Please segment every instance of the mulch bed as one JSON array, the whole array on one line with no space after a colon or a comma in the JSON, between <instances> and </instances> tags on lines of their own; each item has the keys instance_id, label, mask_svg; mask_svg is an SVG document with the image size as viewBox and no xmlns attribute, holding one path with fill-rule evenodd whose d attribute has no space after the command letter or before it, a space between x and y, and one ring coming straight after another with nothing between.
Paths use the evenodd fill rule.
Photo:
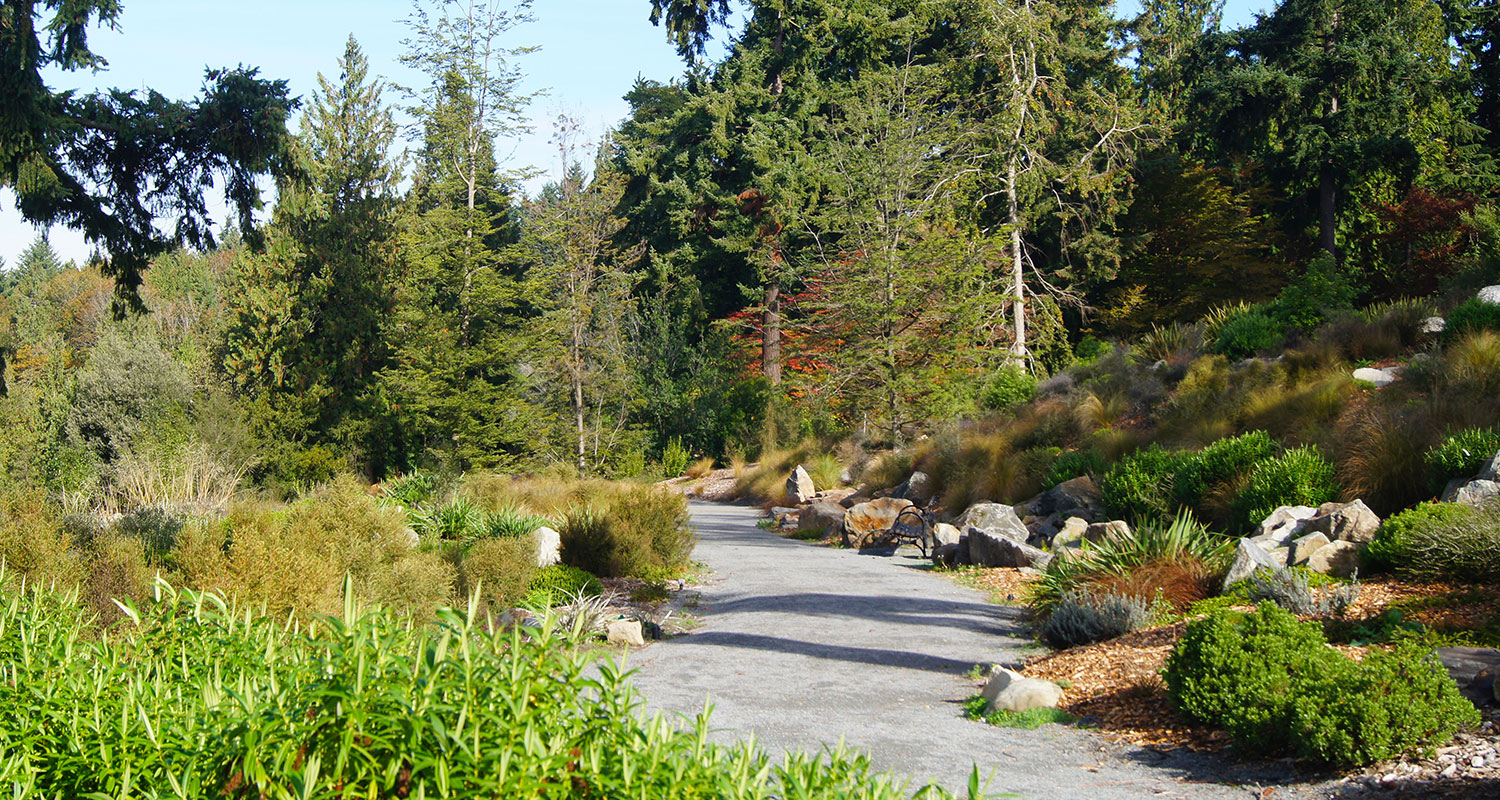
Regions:
<instances>
[{"instance_id":1,"label":"mulch bed","mask_svg":"<svg viewBox=\"0 0 1500 800\"><path fill-rule=\"evenodd\" d=\"M1023 674L1056 682L1065 687L1061 708L1113 738L1138 745L1218 751L1230 744L1227 734L1183 720L1170 708L1160 673L1167 657L1185 631L1186 621L1143 630L1108 641L1032 657L1023 665ZM1392 606L1402 608L1402 620L1447 628L1475 628L1494 618L1500 607L1500 587L1436 583L1417 584L1383 577L1361 583L1361 594L1347 616L1351 620L1373 619ZM964 584L990 592L995 602L1024 602L1026 586L1036 575L1007 567L965 570L956 576ZM1338 649L1354 659L1362 658L1369 648L1337 644Z\"/></svg>"}]
</instances>

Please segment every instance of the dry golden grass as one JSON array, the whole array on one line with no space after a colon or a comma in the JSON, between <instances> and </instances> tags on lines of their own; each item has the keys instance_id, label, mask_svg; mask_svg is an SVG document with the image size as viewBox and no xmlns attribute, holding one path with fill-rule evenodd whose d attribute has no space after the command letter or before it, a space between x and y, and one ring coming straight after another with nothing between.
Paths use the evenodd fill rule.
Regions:
<instances>
[{"instance_id":1,"label":"dry golden grass","mask_svg":"<svg viewBox=\"0 0 1500 800\"><path fill-rule=\"evenodd\" d=\"M686 477L695 480L705 477L713 471L715 467L715 460L711 457L705 457L697 460L690 464L685 473Z\"/></svg>"}]
</instances>

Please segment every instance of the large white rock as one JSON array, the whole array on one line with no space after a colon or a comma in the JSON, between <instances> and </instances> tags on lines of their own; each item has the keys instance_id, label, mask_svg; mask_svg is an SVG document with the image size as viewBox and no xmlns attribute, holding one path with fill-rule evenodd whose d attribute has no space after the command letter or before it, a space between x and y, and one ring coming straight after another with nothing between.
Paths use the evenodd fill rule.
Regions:
<instances>
[{"instance_id":1,"label":"large white rock","mask_svg":"<svg viewBox=\"0 0 1500 800\"><path fill-rule=\"evenodd\" d=\"M1057 684L1036 678L1029 678L1006 668L997 666L993 670L981 694L986 701L986 711L1003 710L1013 712L1021 712L1037 708L1055 708L1062 699L1063 691Z\"/></svg>"},{"instance_id":2,"label":"large white rock","mask_svg":"<svg viewBox=\"0 0 1500 800\"><path fill-rule=\"evenodd\" d=\"M1426 318L1422 321L1420 331L1425 334L1438 334L1445 331L1447 324L1445 318L1438 316L1431 316Z\"/></svg>"},{"instance_id":3,"label":"large white rock","mask_svg":"<svg viewBox=\"0 0 1500 800\"><path fill-rule=\"evenodd\" d=\"M1475 507L1487 504L1500 498L1500 482L1492 480L1474 480L1464 483L1452 482L1441 498L1443 502L1451 502Z\"/></svg>"},{"instance_id":4,"label":"large white rock","mask_svg":"<svg viewBox=\"0 0 1500 800\"><path fill-rule=\"evenodd\" d=\"M803 466L799 463L788 476L785 486L786 498L788 505L799 506L810 501L817 492L813 480Z\"/></svg>"},{"instance_id":5,"label":"large white rock","mask_svg":"<svg viewBox=\"0 0 1500 800\"><path fill-rule=\"evenodd\" d=\"M1377 387L1383 387L1395 382L1397 378L1395 371L1391 369L1365 367L1354 370L1352 374L1354 380L1371 383Z\"/></svg>"},{"instance_id":6,"label":"large white rock","mask_svg":"<svg viewBox=\"0 0 1500 800\"><path fill-rule=\"evenodd\" d=\"M1308 506L1282 506L1274 510L1259 526L1260 532L1256 539L1260 542L1269 542L1278 547L1301 535L1308 521L1317 515L1318 510Z\"/></svg>"},{"instance_id":7,"label":"large white rock","mask_svg":"<svg viewBox=\"0 0 1500 800\"><path fill-rule=\"evenodd\" d=\"M1258 568L1274 569L1284 566L1286 562L1279 562L1268 552L1249 538L1241 538L1238 542L1235 555L1223 584L1223 591L1227 592L1232 584L1248 579Z\"/></svg>"},{"instance_id":8,"label":"large white rock","mask_svg":"<svg viewBox=\"0 0 1500 800\"><path fill-rule=\"evenodd\" d=\"M1330 541L1350 541L1362 544L1368 543L1373 540L1381 524L1380 518L1360 500L1356 499L1348 504L1331 503L1321 506L1316 517L1308 521L1303 529L1304 533L1324 533Z\"/></svg>"},{"instance_id":9,"label":"large white rock","mask_svg":"<svg viewBox=\"0 0 1500 800\"><path fill-rule=\"evenodd\" d=\"M1336 541L1313 552L1306 565L1308 569L1323 574L1344 578L1352 577L1359 565L1361 548L1358 543L1347 541Z\"/></svg>"},{"instance_id":10,"label":"large white rock","mask_svg":"<svg viewBox=\"0 0 1500 800\"><path fill-rule=\"evenodd\" d=\"M606 623L606 638L610 644L630 646L645 646L643 631L643 627L640 621L635 619L618 619Z\"/></svg>"},{"instance_id":11,"label":"large white rock","mask_svg":"<svg viewBox=\"0 0 1500 800\"><path fill-rule=\"evenodd\" d=\"M989 533L1003 536L1023 543L1030 537L1030 531L1017 514L1012 506L995 503L980 503L969 506L953 524L962 532L972 527Z\"/></svg>"},{"instance_id":12,"label":"large white rock","mask_svg":"<svg viewBox=\"0 0 1500 800\"><path fill-rule=\"evenodd\" d=\"M934 493L933 481L927 473L915 470L904 483L899 487L900 491L895 495L910 500L918 504L924 504L931 499Z\"/></svg>"},{"instance_id":13,"label":"large white rock","mask_svg":"<svg viewBox=\"0 0 1500 800\"><path fill-rule=\"evenodd\" d=\"M1476 293L1476 298L1482 302L1493 304L1500 304L1500 285L1491 285L1481 289Z\"/></svg>"},{"instance_id":14,"label":"large white rock","mask_svg":"<svg viewBox=\"0 0 1500 800\"><path fill-rule=\"evenodd\" d=\"M536 563L538 567L546 567L558 564L561 560L561 540L559 532L547 526L538 527L533 533L532 536L536 545Z\"/></svg>"}]
</instances>

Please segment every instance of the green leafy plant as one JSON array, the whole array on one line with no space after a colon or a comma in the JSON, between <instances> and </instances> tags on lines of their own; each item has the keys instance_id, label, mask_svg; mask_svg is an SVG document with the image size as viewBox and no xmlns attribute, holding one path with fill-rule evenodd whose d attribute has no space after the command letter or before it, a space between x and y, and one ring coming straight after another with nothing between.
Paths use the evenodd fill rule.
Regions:
<instances>
[{"instance_id":1,"label":"green leafy plant","mask_svg":"<svg viewBox=\"0 0 1500 800\"><path fill-rule=\"evenodd\" d=\"M598 595L602 590L602 586L594 575L584 570L567 565L559 564L540 569L529 581L526 605L537 607L547 607L564 602L573 597Z\"/></svg>"},{"instance_id":2,"label":"green leafy plant","mask_svg":"<svg viewBox=\"0 0 1500 800\"><path fill-rule=\"evenodd\" d=\"M1249 473L1245 484L1231 504L1231 513L1237 529L1244 530L1258 523L1277 508L1286 505L1305 505L1315 507L1337 498L1339 492L1333 465L1312 447L1301 447L1287 451L1278 457L1258 463Z\"/></svg>"},{"instance_id":3,"label":"green leafy plant","mask_svg":"<svg viewBox=\"0 0 1500 800\"><path fill-rule=\"evenodd\" d=\"M1500 304L1489 303L1473 298L1447 312L1443 336L1446 341L1452 342L1471 332L1484 331L1500 332Z\"/></svg>"},{"instance_id":4,"label":"green leafy plant","mask_svg":"<svg viewBox=\"0 0 1500 800\"><path fill-rule=\"evenodd\" d=\"M1365 562L1378 569L1405 569L1413 555L1413 542L1419 539L1423 541L1442 538L1458 524L1474 513L1470 507L1451 503L1428 502L1393 514L1384 520L1365 552Z\"/></svg>"},{"instance_id":5,"label":"green leafy plant","mask_svg":"<svg viewBox=\"0 0 1500 800\"><path fill-rule=\"evenodd\" d=\"M1100 484L1101 495L1108 510L1120 518L1135 521L1170 518L1175 510L1172 503L1173 477L1192 455L1185 453L1165 450L1155 443L1148 447L1123 458L1105 473Z\"/></svg>"},{"instance_id":6,"label":"green leafy plant","mask_svg":"<svg viewBox=\"0 0 1500 800\"><path fill-rule=\"evenodd\" d=\"M1448 741L1460 726L1477 723L1478 715L1430 653L1411 643L1399 644L1393 652L1372 651L1363 662L1355 662L1327 646L1320 624L1298 621L1291 613L1267 601L1251 614L1220 610L1189 624L1183 637L1168 658L1163 674L1171 704L1189 718L1228 730L1237 745L1255 753L1279 753L1289 748L1304 759L1341 764L1367 764L1413 749L1437 745Z\"/></svg>"},{"instance_id":7,"label":"green leafy plant","mask_svg":"<svg viewBox=\"0 0 1500 800\"><path fill-rule=\"evenodd\" d=\"M1428 487L1434 493L1441 492L1450 480L1471 478L1479 472L1483 465L1500 452L1500 430L1493 428L1470 428L1448 436L1423 455L1423 462L1428 474Z\"/></svg>"},{"instance_id":8,"label":"green leafy plant","mask_svg":"<svg viewBox=\"0 0 1500 800\"><path fill-rule=\"evenodd\" d=\"M1219 331L1213 345L1213 351L1235 360L1251 357L1262 351L1277 346L1282 340L1284 336L1281 324L1265 314L1252 312L1238 316L1225 323Z\"/></svg>"},{"instance_id":9,"label":"green leafy plant","mask_svg":"<svg viewBox=\"0 0 1500 800\"><path fill-rule=\"evenodd\" d=\"M426 503L432 498L438 487L438 479L434 474L423 472L415 472L388 480L381 487L382 496L387 499L409 509L414 509Z\"/></svg>"},{"instance_id":10,"label":"green leafy plant","mask_svg":"<svg viewBox=\"0 0 1500 800\"><path fill-rule=\"evenodd\" d=\"M1172 497L1178 505L1193 508L1201 508L1205 497L1212 489L1225 485L1247 473L1257 464L1274 456L1277 445L1265 431L1252 431L1238 436L1217 440L1184 460L1172 479Z\"/></svg>"},{"instance_id":11,"label":"green leafy plant","mask_svg":"<svg viewBox=\"0 0 1500 800\"><path fill-rule=\"evenodd\" d=\"M680 437L671 437L663 450L661 461L664 474L669 477L678 477L684 473L692 460L691 454L684 445Z\"/></svg>"},{"instance_id":12,"label":"green leafy plant","mask_svg":"<svg viewBox=\"0 0 1500 800\"><path fill-rule=\"evenodd\" d=\"M1095 449L1091 448L1063 452L1053 461L1042 482L1042 489L1050 489L1065 481L1085 475L1096 476L1102 475L1108 464L1102 453Z\"/></svg>"}]
</instances>

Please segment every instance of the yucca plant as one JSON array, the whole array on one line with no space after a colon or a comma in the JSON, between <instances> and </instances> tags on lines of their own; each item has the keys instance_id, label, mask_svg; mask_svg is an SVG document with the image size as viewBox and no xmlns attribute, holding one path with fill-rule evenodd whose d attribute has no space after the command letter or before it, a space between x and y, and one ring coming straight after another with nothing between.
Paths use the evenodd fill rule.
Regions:
<instances>
[{"instance_id":1,"label":"yucca plant","mask_svg":"<svg viewBox=\"0 0 1500 800\"><path fill-rule=\"evenodd\" d=\"M482 510L472 502L460 496L442 505L421 508L412 515L412 527L420 537L446 541L472 541L485 518Z\"/></svg>"}]
</instances>

